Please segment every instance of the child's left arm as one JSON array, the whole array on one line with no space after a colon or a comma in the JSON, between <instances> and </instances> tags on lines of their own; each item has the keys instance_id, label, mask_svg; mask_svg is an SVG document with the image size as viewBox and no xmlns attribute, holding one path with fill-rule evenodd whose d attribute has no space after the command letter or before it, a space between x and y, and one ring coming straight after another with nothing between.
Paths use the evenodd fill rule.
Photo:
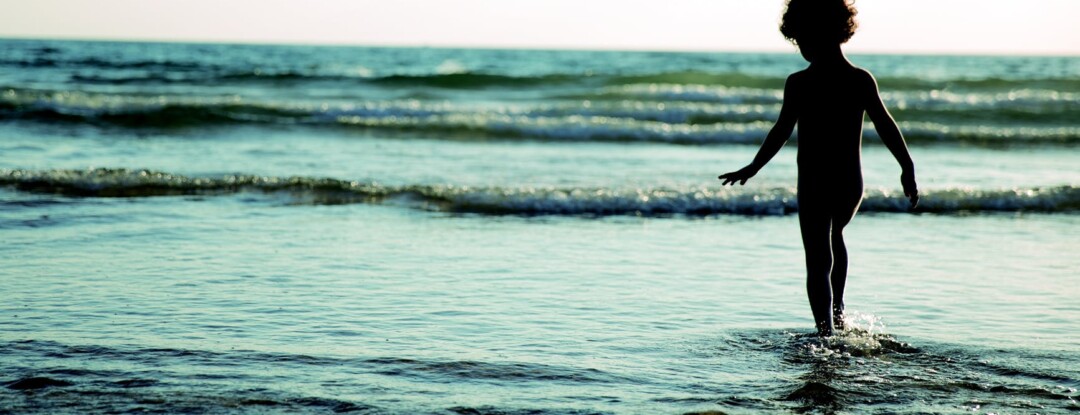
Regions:
<instances>
[{"instance_id":1,"label":"child's left arm","mask_svg":"<svg viewBox=\"0 0 1080 415\"><path fill-rule=\"evenodd\" d=\"M882 102L876 81L869 72L865 72L867 79L866 87L867 93L866 112L883 142L902 167L901 182L905 196L909 197L912 209L917 206L919 198L914 172L914 164L902 135L896 123Z\"/></svg>"}]
</instances>

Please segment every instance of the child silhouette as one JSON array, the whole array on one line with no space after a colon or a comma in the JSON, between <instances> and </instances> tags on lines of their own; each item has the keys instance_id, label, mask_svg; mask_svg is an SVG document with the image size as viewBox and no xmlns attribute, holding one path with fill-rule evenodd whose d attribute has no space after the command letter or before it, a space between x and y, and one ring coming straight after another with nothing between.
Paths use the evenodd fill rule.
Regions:
<instances>
[{"instance_id":1,"label":"child silhouette","mask_svg":"<svg viewBox=\"0 0 1080 415\"><path fill-rule=\"evenodd\" d=\"M913 209L918 204L918 193L914 177L914 165L898 127L882 103L876 81L869 72L850 63L840 48L854 33L856 10L844 0L789 0L780 28L782 34L796 45L809 66L787 77L782 107L777 122L768 134L752 163L741 169L718 176L724 185L745 182L756 174L783 146L798 123L798 210L807 270L807 291L818 333L826 337L843 327L843 295L847 274L848 259L843 237L844 228L854 216L862 200L861 142L864 113L868 115L880 137L902 168L901 183Z\"/></svg>"}]
</instances>

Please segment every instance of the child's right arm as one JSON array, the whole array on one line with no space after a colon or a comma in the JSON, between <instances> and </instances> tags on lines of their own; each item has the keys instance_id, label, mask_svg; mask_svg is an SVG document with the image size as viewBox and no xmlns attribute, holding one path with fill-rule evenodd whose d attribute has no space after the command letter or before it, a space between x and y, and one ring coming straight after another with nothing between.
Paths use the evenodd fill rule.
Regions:
<instances>
[{"instance_id":1,"label":"child's right arm","mask_svg":"<svg viewBox=\"0 0 1080 415\"><path fill-rule=\"evenodd\" d=\"M719 179L723 181L722 185L738 183L743 184L752 177L774 157L785 144L792 134L798 118L795 108L797 107L793 102L797 99L793 79L796 75L791 75L785 83L783 103L778 119L773 127L767 135L752 163L737 171L720 175Z\"/></svg>"},{"instance_id":2,"label":"child's right arm","mask_svg":"<svg viewBox=\"0 0 1080 415\"><path fill-rule=\"evenodd\" d=\"M914 175L914 164L902 135L898 127L881 100L876 81L869 72L865 72L868 80L868 89L866 111L876 130L883 142L899 163L902 170L901 181L904 193L909 198L912 209L917 205L919 198Z\"/></svg>"}]
</instances>

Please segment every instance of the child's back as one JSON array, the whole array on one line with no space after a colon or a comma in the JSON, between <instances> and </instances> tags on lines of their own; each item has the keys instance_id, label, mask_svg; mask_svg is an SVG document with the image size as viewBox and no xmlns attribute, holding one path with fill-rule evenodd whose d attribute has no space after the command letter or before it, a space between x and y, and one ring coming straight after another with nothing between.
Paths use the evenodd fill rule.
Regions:
<instances>
[{"instance_id":1,"label":"child's back","mask_svg":"<svg viewBox=\"0 0 1080 415\"><path fill-rule=\"evenodd\" d=\"M827 180L835 180L854 175L859 176L861 139L866 99L876 94L866 87L872 85L866 72L849 65L824 68L812 67L794 74L789 78L792 86L790 95L785 96L785 105L794 105L798 118L798 157L800 178L810 175Z\"/></svg>"}]
</instances>

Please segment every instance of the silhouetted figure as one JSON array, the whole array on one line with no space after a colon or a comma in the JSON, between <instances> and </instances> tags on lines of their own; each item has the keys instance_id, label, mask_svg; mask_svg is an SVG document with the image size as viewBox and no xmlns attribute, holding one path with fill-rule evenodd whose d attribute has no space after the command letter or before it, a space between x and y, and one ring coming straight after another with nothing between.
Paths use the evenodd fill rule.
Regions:
<instances>
[{"instance_id":1,"label":"silhouetted figure","mask_svg":"<svg viewBox=\"0 0 1080 415\"><path fill-rule=\"evenodd\" d=\"M798 46L800 53L811 65L789 76L785 85L783 103L778 119L751 164L739 170L719 176L724 185L745 182L756 174L782 147L798 123L798 209L807 269L807 291L819 335L831 335L834 327L843 328L843 295L847 273L848 259L842 231L855 214L861 202L863 191L861 168L861 142L864 113L868 114L883 142L902 166L901 183L913 209L918 203L918 194L914 176L914 166L901 133L880 99L876 81L868 71L854 66L845 57L840 46L854 35L856 10L844 0L789 0L780 29L784 36Z\"/></svg>"}]
</instances>

